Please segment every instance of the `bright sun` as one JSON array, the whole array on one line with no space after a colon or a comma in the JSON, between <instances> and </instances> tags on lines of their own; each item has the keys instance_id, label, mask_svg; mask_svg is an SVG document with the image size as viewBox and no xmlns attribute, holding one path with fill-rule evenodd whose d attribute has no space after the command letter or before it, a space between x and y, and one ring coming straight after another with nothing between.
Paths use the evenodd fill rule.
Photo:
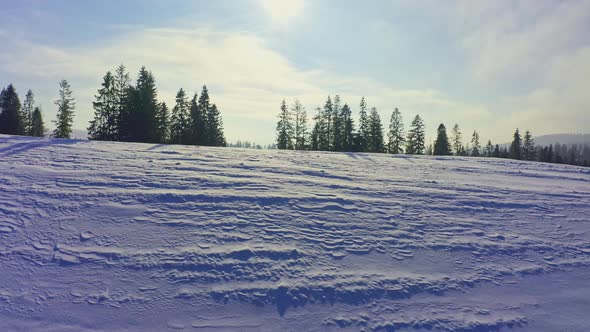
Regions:
<instances>
[{"instance_id":1,"label":"bright sun","mask_svg":"<svg viewBox=\"0 0 590 332\"><path fill-rule=\"evenodd\" d=\"M294 18L298 16L301 12L304 6L304 0L259 0L261 5L270 17L275 24L284 25Z\"/></svg>"}]
</instances>

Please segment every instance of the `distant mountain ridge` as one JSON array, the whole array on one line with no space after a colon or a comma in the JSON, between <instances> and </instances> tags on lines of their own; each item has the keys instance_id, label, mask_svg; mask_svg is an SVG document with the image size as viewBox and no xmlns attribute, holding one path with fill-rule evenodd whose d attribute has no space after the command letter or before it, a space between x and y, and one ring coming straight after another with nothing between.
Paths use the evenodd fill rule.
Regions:
<instances>
[{"instance_id":1,"label":"distant mountain ridge","mask_svg":"<svg viewBox=\"0 0 590 332\"><path fill-rule=\"evenodd\" d=\"M590 145L590 134L551 134L547 135L542 135L534 138L536 145L548 145L557 143L569 145L575 145L573 144L582 145L586 144Z\"/></svg>"}]
</instances>

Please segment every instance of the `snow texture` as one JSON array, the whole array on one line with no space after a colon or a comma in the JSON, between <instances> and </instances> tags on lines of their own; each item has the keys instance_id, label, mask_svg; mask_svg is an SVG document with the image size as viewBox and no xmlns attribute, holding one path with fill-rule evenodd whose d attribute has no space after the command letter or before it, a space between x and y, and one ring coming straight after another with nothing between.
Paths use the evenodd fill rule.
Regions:
<instances>
[{"instance_id":1,"label":"snow texture","mask_svg":"<svg viewBox=\"0 0 590 332\"><path fill-rule=\"evenodd\" d=\"M571 166L497 159L257 150L97 142L0 136L0 331L370 331L587 331L590 323L590 169Z\"/></svg>"}]
</instances>

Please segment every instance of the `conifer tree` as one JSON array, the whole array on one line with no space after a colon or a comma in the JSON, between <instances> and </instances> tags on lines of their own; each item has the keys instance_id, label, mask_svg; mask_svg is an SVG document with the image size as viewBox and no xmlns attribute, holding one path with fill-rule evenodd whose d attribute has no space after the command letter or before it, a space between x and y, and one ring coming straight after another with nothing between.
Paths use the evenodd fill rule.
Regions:
<instances>
[{"instance_id":1,"label":"conifer tree","mask_svg":"<svg viewBox=\"0 0 590 332\"><path fill-rule=\"evenodd\" d=\"M117 120L115 135L118 140L126 141L129 140L129 111L128 109L130 100L129 99L129 92L131 80L129 75L126 70L125 66L122 64L115 70L114 83L114 90L116 105L114 115Z\"/></svg>"},{"instance_id":2,"label":"conifer tree","mask_svg":"<svg viewBox=\"0 0 590 332\"><path fill-rule=\"evenodd\" d=\"M496 144L493 152L492 156L496 158L499 158L501 154L500 149L498 144Z\"/></svg>"},{"instance_id":3,"label":"conifer tree","mask_svg":"<svg viewBox=\"0 0 590 332\"><path fill-rule=\"evenodd\" d=\"M323 139L319 136L323 136L324 128L325 128L324 123L324 118L322 115L322 109L318 107L316 109L316 114L313 119L314 119L314 126L312 130L310 142L311 146L311 149L317 151L321 150L321 145L320 141Z\"/></svg>"},{"instance_id":4,"label":"conifer tree","mask_svg":"<svg viewBox=\"0 0 590 332\"><path fill-rule=\"evenodd\" d=\"M394 154L398 154L403 153L403 145L405 141L404 134L404 128L402 116L400 111L396 107L392 114L389 127L388 138L389 139L388 146L388 152Z\"/></svg>"},{"instance_id":5,"label":"conifer tree","mask_svg":"<svg viewBox=\"0 0 590 332\"><path fill-rule=\"evenodd\" d=\"M291 112L294 122L294 148L297 150L303 150L307 148L308 142L307 114L305 109L298 99L296 99L292 108Z\"/></svg>"},{"instance_id":6,"label":"conifer tree","mask_svg":"<svg viewBox=\"0 0 590 332\"><path fill-rule=\"evenodd\" d=\"M325 124L324 133L320 137L320 142L321 150L330 151L333 147L333 128L334 130L333 121L333 104L330 96L328 96L323 109L322 115L324 119L323 123Z\"/></svg>"},{"instance_id":7,"label":"conifer tree","mask_svg":"<svg viewBox=\"0 0 590 332\"><path fill-rule=\"evenodd\" d=\"M423 121L419 115L416 115L411 124L410 130L409 130L406 142L406 154L423 154L425 147L425 126Z\"/></svg>"},{"instance_id":8,"label":"conifer tree","mask_svg":"<svg viewBox=\"0 0 590 332\"><path fill-rule=\"evenodd\" d=\"M162 102L159 106L157 116L157 135L159 143L168 143L170 139L170 126L169 113L168 108L165 102Z\"/></svg>"},{"instance_id":9,"label":"conifer tree","mask_svg":"<svg viewBox=\"0 0 590 332\"><path fill-rule=\"evenodd\" d=\"M452 133L451 142L452 148L455 155L462 155L463 153L462 133L461 132L458 124L455 124L452 129Z\"/></svg>"},{"instance_id":10,"label":"conifer tree","mask_svg":"<svg viewBox=\"0 0 590 332\"><path fill-rule=\"evenodd\" d=\"M333 151L342 151L342 134L343 130L342 125L343 123L340 117L341 107L342 109L340 97L339 95L335 95L333 102L332 109L332 117L331 115L332 123L331 146Z\"/></svg>"},{"instance_id":11,"label":"conifer tree","mask_svg":"<svg viewBox=\"0 0 590 332\"><path fill-rule=\"evenodd\" d=\"M521 158L522 145L522 141L518 128L517 128L514 134L514 137L512 142L510 146L510 149L509 154L510 158L520 160Z\"/></svg>"},{"instance_id":12,"label":"conifer tree","mask_svg":"<svg viewBox=\"0 0 590 332\"><path fill-rule=\"evenodd\" d=\"M36 137L43 137L46 129L45 129L41 111L40 111L39 107L35 107L32 115L31 122L31 130L30 135Z\"/></svg>"},{"instance_id":13,"label":"conifer tree","mask_svg":"<svg viewBox=\"0 0 590 332\"><path fill-rule=\"evenodd\" d=\"M471 152L471 156L475 157L479 157L481 154L481 147L479 133L476 131L474 131L472 135L471 143L472 147Z\"/></svg>"},{"instance_id":14,"label":"conifer tree","mask_svg":"<svg viewBox=\"0 0 590 332\"><path fill-rule=\"evenodd\" d=\"M170 142L174 144L188 144L190 140L190 131L191 133L189 114L189 106L187 97L185 91L181 88L177 93L175 101L175 105L172 110L170 122Z\"/></svg>"},{"instance_id":15,"label":"conifer tree","mask_svg":"<svg viewBox=\"0 0 590 332\"><path fill-rule=\"evenodd\" d=\"M277 149L292 149L293 146L292 141L292 132L293 130L291 120L291 115L289 111L285 100L283 100L281 104L279 116L279 120L277 123L276 132L277 130Z\"/></svg>"},{"instance_id":16,"label":"conifer tree","mask_svg":"<svg viewBox=\"0 0 590 332\"><path fill-rule=\"evenodd\" d=\"M23 134L27 135L31 135L32 129L31 125L32 117L34 109L34 96L33 91L29 89L27 93L23 102L22 111L21 116L23 124Z\"/></svg>"},{"instance_id":17,"label":"conifer tree","mask_svg":"<svg viewBox=\"0 0 590 332\"><path fill-rule=\"evenodd\" d=\"M135 142L143 142L158 143L157 130L157 126L156 115L158 110L157 91L153 74L144 67L141 67L139 73L135 88L128 90L129 124L128 128L129 140Z\"/></svg>"},{"instance_id":18,"label":"conifer tree","mask_svg":"<svg viewBox=\"0 0 590 332\"><path fill-rule=\"evenodd\" d=\"M57 125L52 135L57 138L70 138L72 130L72 126L74 114L75 104L75 100L72 96L71 88L69 83L64 78L59 84L60 88L59 93L59 99L54 102L58 107L57 114L57 119L53 122Z\"/></svg>"},{"instance_id":19,"label":"conifer tree","mask_svg":"<svg viewBox=\"0 0 590 332\"><path fill-rule=\"evenodd\" d=\"M359 122L358 145L358 151L364 152L368 150L367 141L368 143L369 129L369 121L367 113L367 105L364 97L363 96L360 103Z\"/></svg>"},{"instance_id":20,"label":"conifer tree","mask_svg":"<svg viewBox=\"0 0 590 332\"><path fill-rule=\"evenodd\" d=\"M384 142L383 127L378 113L376 108L372 106L369 116L369 134L367 142L368 148L367 152L371 152L382 153L385 149Z\"/></svg>"},{"instance_id":21,"label":"conifer tree","mask_svg":"<svg viewBox=\"0 0 590 332\"><path fill-rule=\"evenodd\" d=\"M206 132L206 126L207 122L206 115L206 110L209 106L208 91L205 85L203 88L203 99L199 98L198 94L196 92L191 100L190 107L190 114L191 122L190 120L191 130L191 144L196 145L204 145L206 140L205 138ZM204 108L205 112L201 109ZM203 106L200 106L202 102Z\"/></svg>"},{"instance_id":22,"label":"conifer tree","mask_svg":"<svg viewBox=\"0 0 590 332\"><path fill-rule=\"evenodd\" d=\"M340 120L342 124L342 139L341 137L342 142L341 147L342 145L342 151L352 151L354 148L354 121L352 118L352 113L350 107L345 103L340 112Z\"/></svg>"},{"instance_id":23,"label":"conifer tree","mask_svg":"<svg viewBox=\"0 0 590 332\"><path fill-rule=\"evenodd\" d=\"M451 149L448 137L446 131L446 127L441 123L438 128L437 131L437 137L434 145L433 152L434 155L451 155Z\"/></svg>"},{"instance_id":24,"label":"conifer tree","mask_svg":"<svg viewBox=\"0 0 590 332\"><path fill-rule=\"evenodd\" d=\"M2 90L0 94L0 134L19 135L23 134L23 126L21 108L21 104L17 93L13 85L11 83L7 88Z\"/></svg>"},{"instance_id":25,"label":"conifer tree","mask_svg":"<svg viewBox=\"0 0 590 332\"><path fill-rule=\"evenodd\" d=\"M488 140L488 141L485 148L485 156L488 157L492 157L494 149L494 145L493 147L491 140Z\"/></svg>"},{"instance_id":26,"label":"conifer tree","mask_svg":"<svg viewBox=\"0 0 590 332\"><path fill-rule=\"evenodd\" d=\"M522 156L524 160L526 160L530 161L535 160L535 158L537 154L537 150L535 146L534 140L530 131L526 129L523 142L522 151Z\"/></svg>"},{"instance_id":27,"label":"conifer tree","mask_svg":"<svg viewBox=\"0 0 590 332\"><path fill-rule=\"evenodd\" d=\"M208 138L208 144L211 146L219 146L224 147L227 143L224 135L223 124L220 112L214 102L209 109L207 116L207 124L208 128L207 131L210 136ZM292 150L293 146L290 147Z\"/></svg>"},{"instance_id":28,"label":"conifer tree","mask_svg":"<svg viewBox=\"0 0 590 332\"><path fill-rule=\"evenodd\" d=\"M110 141L118 139L118 101L115 88L115 78L109 70L104 77L101 89L98 90L98 95L94 96L97 101L93 102L94 114L94 119L90 121L90 125L88 128L88 135L90 140L106 140Z\"/></svg>"},{"instance_id":29,"label":"conifer tree","mask_svg":"<svg viewBox=\"0 0 590 332\"><path fill-rule=\"evenodd\" d=\"M209 130L210 127L208 123L208 114L211 107L209 93L205 84L202 89L201 93L199 97L198 106L200 114L200 120L195 126L195 130L197 125L202 129L202 141L198 144L203 145L209 145L210 137L212 136Z\"/></svg>"}]
</instances>

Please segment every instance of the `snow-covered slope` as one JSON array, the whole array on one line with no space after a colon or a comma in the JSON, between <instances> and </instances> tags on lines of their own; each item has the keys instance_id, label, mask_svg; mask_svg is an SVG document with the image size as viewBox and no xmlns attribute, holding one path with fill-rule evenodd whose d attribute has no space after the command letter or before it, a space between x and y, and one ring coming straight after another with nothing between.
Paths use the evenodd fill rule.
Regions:
<instances>
[{"instance_id":1,"label":"snow-covered slope","mask_svg":"<svg viewBox=\"0 0 590 332\"><path fill-rule=\"evenodd\" d=\"M573 166L476 158L399 156L371 154L269 151L44 139L0 136L0 331L160 330L215 331L381 331L430 329L448 331L588 331L590 314L590 170Z\"/></svg>"}]
</instances>

